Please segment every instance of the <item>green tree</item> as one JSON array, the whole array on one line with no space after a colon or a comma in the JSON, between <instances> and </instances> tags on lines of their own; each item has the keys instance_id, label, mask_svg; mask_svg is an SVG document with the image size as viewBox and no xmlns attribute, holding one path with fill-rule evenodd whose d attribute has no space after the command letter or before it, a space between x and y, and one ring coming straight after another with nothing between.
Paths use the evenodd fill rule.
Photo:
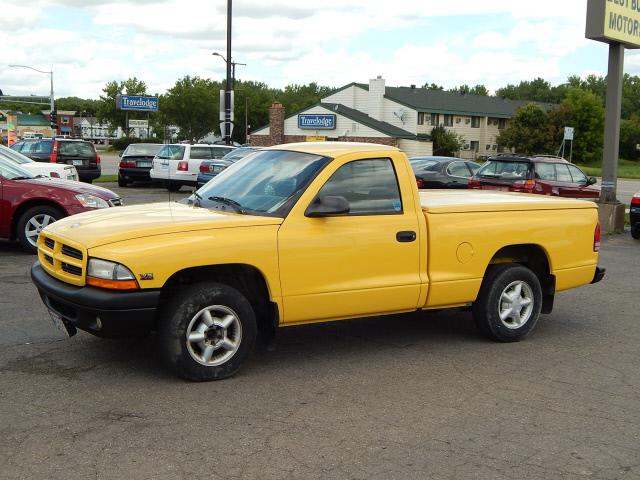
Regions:
<instances>
[{"instance_id":1,"label":"green tree","mask_svg":"<svg viewBox=\"0 0 640 480\"><path fill-rule=\"evenodd\" d=\"M485 86L481 84L475 85L473 88L466 84L462 84L464 85L447 90L448 92L455 93L470 94L484 96L489 96L489 91Z\"/></svg>"},{"instance_id":2,"label":"green tree","mask_svg":"<svg viewBox=\"0 0 640 480\"><path fill-rule=\"evenodd\" d=\"M460 149L462 145L462 140L457 134L452 131L447 130L444 126L437 126L432 129L431 134L433 145L433 154L437 156L454 156Z\"/></svg>"},{"instance_id":3,"label":"green tree","mask_svg":"<svg viewBox=\"0 0 640 480\"><path fill-rule=\"evenodd\" d=\"M277 92L276 99L281 102L288 113L292 114L319 102L321 98L328 95L333 89L329 87L319 86L314 82L307 85L299 85L295 84L286 86L283 91Z\"/></svg>"},{"instance_id":4,"label":"green tree","mask_svg":"<svg viewBox=\"0 0 640 480\"><path fill-rule=\"evenodd\" d=\"M221 85L216 82L198 77L185 76L176 83L159 102L160 113L163 119L170 124L178 125L182 137L190 141L195 141L205 136L209 133L219 129L219 90Z\"/></svg>"},{"instance_id":5,"label":"green tree","mask_svg":"<svg viewBox=\"0 0 640 480\"><path fill-rule=\"evenodd\" d=\"M514 100L520 100L546 102L556 102L559 100L557 92L553 90L549 82L541 78L537 78L531 81L522 81L517 85L508 84L507 86L496 90L496 96L507 98Z\"/></svg>"},{"instance_id":6,"label":"green tree","mask_svg":"<svg viewBox=\"0 0 640 480\"><path fill-rule=\"evenodd\" d=\"M630 119L622 120L620 131L620 157L629 160L638 160L640 157L640 152L637 148L640 143L640 117L636 114L632 114Z\"/></svg>"},{"instance_id":7,"label":"green tree","mask_svg":"<svg viewBox=\"0 0 640 480\"><path fill-rule=\"evenodd\" d=\"M128 134L129 130L126 124L126 112L116 108L116 97L118 94L133 95L147 95L147 88L144 82L134 77L121 82L115 81L108 82L103 89L103 94L98 101L96 115L99 122L101 123L105 121L109 123L113 129L120 127ZM141 114L138 112L129 112L129 118L138 118Z\"/></svg>"},{"instance_id":8,"label":"green tree","mask_svg":"<svg viewBox=\"0 0 640 480\"><path fill-rule=\"evenodd\" d=\"M62 97L55 100L56 108L58 110L74 111L79 114L81 113L85 116L95 116L99 105L98 101L93 99L85 99L77 97Z\"/></svg>"},{"instance_id":9,"label":"green tree","mask_svg":"<svg viewBox=\"0 0 640 480\"><path fill-rule=\"evenodd\" d=\"M444 90L444 87L440 85L438 85L434 83L424 83L421 87L429 90L442 91Z\"/></svg>"},{"instance_id":10,"label":"green tree","mask_svg":"<svg viewBox=\"0 0 640 480\"><path fill-rule=\"evenodd\" d=\"M276 96L276 91L268 87L265 83L250 81L237 81L235 87L235 124L232 139L240 143L244 143L246 138L245 125L245 106L247 115L247 122L250 132L269 123L269 108L274 101Z\"/></svg>"},{"instance_id":11,"label":"green tree","mask_svg":"<svg viewBox=\"0 0 640 480\"><path fill-rule=\"evenodd\" d=\"M573 146L573 159L586 163L596 163L601 161L604 135L604 110L602 101L595 93L575 87L570 87L565 98L561 104L549 112L549 128L551 145L557 149L561 144L563 137L563 127L568 126L575 128Z\"/></svg>"},{"instance_id":12,"label":"green tree","mask_svg":"<svg viewBox=\"0 0 640 480\"><path fill-rule=\"evenodd\" d=\"M497 139L497 143L501 145L513 148L519 153L528 154L548 153L551 142L551 137L549 129L549 122L547 112L537 104L533 103L532 103L518 109L506 128L500 134Z\"/></svg>"}]
</instances>

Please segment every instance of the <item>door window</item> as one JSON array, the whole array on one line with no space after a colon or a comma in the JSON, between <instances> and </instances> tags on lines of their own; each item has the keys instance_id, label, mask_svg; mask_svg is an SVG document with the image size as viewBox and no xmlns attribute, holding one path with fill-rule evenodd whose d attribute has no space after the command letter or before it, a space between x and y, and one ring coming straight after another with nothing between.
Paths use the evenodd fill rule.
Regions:
<instances>
[{"instance_id":1,"label":"door window","mask_svg":"<svg viewBox=\"0 0 640 480\"><path fill-rule=\"evenodd\" d=\"M585 174L577 167L573 165L568 165L570 172L574 182L579 183L586 184L588 180Z\"/></svg>"},{"instance_id":2,"label":"door window","mask_svg":"<svg viewBox=\"0 0 640 480\"><path fill-rule=\"evenodd\" d=\"M535 168L536 178L543 180L552 181L556 181L556 174L554 164L548 163L536 163Z\"/></svg>"},{"instance_id":3,"label":"door window","mask_svg":"<svg viewBox=\"0 0 640 480\"><path fill-rule=\"evenodd\" d=\"M464 162L452 162L447 169L448 173L453 176L460 177L469 178L470 174L469 170Z\"/></svg>"},{"instance_id":4,"label":"door window","mask_svg":"<svg viewBox=\"0 0 640 480\"><path fill-rule=\"evenodd\" d=\"M396 174L390 159L371 159L369 160L359 160L348 163L339 168L319 191L318 196L343 196L350 204L350 215L402 214L402 204Z\"/></svg>"},{"instance_id":5,"label":"door window","mask_svg":"<svg viewBox=\"0 0 640 480\"><path fill-rule=\"evenodd\" d=\"M475 175L478 170L479 170L481 166L479 164L472 162L466 162L467 165L471 172L471 175Z\"/></svg>"},{"instance_id":6,"label":"door window","mask_svg":"<svg viewBox=\"0 0 640 480\"><path fill-rule=\"evenodd\" d=\"M561 164L556 164L556 169L557 181L562 182L566 182L570 183L574 181L573 180L570 173L568 168L567 165Z\"/></svg>"}]
</instances>

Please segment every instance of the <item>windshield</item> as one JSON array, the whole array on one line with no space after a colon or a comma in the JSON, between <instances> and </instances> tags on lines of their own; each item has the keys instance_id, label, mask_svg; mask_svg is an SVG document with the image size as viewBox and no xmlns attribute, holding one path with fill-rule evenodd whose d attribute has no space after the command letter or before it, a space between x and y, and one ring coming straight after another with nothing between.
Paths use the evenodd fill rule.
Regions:
<instances>
[{"instance_id":1,"label":"windshield","mask_svg":"<svg viewBox=\"0 0 640 480\"><path fill-rule=\"evenodd\" d=\"M123 153L123 156L155 156L160 150L164 146L161 144L130 144Z\"/></svg>"},{"instance_id":2,"label":"windshield","mask_svg":"<svg viewBox=\"0 0 640 480\"><path fill-rule=\"evenodd\" d=\"M10 180L27 179L31 179L36 177L26 170L15 163L0 156L0 176Z\"/></svg>"},{"instance_id":3,"label":"windshield","mask_svg":"<svg viewBox=\"0 0 640 480\"><path fill-rule=\"evenodd\" d=\"M522 179L527 178L529 170L529 162L511 161L492 161L490 160L479 169L476 175L480 177L507 179Z\"/></svg>"},{"instance_id":4,"label":"windshield","mask_svg":"<svg viewBox=\"0 0 640 480\"><path fill-rule=\"evenodd\" d=\"M185 147L177 145L164 145L160 150L156 156L156 158L163 159L182 160L184 155Z\"/></svg>"},{"instance_id":5,"label":"windshield","mask_svg":"<svg viewBox=\"0 0 640 480\"><path fill-rule=\"evenodd\" d=\"M22 154L7 147L0 145L0 155L5 158L13 161L19 164L25 164L31 163L35 162Z\"/></svg>"},{"instance_id":6,"label":"windshield","mask_svg":"<svg viewBox=\"0 0 640 480\"><path fill-rule=\"evenodd\" d=\"M233 150L224 156L223 159L234 162L249 155L249 154L258 151L252 148L239 148Z\"/></svg>"},{"instance_id":7,"label":"windshield","mask_svg":"<svg viewBox=\"0 0 640 480\"><path fill-rule=\"evenodd\" d=\"M330 160L329 158L305 153L274 150L265 150L244 158L230 166L196 192L196 203L203 207L220 209L224 206L234 205L233 211L284 217L295 201L315 176Z\"/></svg>"}]
</instances>

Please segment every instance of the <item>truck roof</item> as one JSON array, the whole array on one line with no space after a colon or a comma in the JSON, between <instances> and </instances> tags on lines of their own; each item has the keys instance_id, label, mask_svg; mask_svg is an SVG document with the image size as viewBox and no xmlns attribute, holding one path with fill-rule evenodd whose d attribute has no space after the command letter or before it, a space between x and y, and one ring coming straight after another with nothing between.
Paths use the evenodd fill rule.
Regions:
<instances>
[{"instance_id":1,"label":"truck roof","mask_svg":"<svg viewBox=\"0 0 640 480\"><path fill-rule=\"evenodd\" d=\"M399 151L399 148L384 145L358 142L347 142L328 141L324 142L305 142L291 143L267 147L266 149L294 151L319 155L330 157L334 157L348 153L372 151Z\"/></svg>"}]
</instances>

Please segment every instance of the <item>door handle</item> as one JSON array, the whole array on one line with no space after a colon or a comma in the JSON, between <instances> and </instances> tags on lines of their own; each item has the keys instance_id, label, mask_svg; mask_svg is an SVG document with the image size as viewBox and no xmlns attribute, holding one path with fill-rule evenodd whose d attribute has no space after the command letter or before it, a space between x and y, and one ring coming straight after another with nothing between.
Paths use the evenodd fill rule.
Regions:
<instances>
[{"instance_id":1,"label":"door handle","mask_svg":"<svg viewBox=\"0 0 640 480\"><path fill-rule=\"evenodd\" d=\"M396 233L396 238L398 242L411 242L415 241L416 237L416 232L414 231L401 231Z\"/></svg>"}]
</instances>

